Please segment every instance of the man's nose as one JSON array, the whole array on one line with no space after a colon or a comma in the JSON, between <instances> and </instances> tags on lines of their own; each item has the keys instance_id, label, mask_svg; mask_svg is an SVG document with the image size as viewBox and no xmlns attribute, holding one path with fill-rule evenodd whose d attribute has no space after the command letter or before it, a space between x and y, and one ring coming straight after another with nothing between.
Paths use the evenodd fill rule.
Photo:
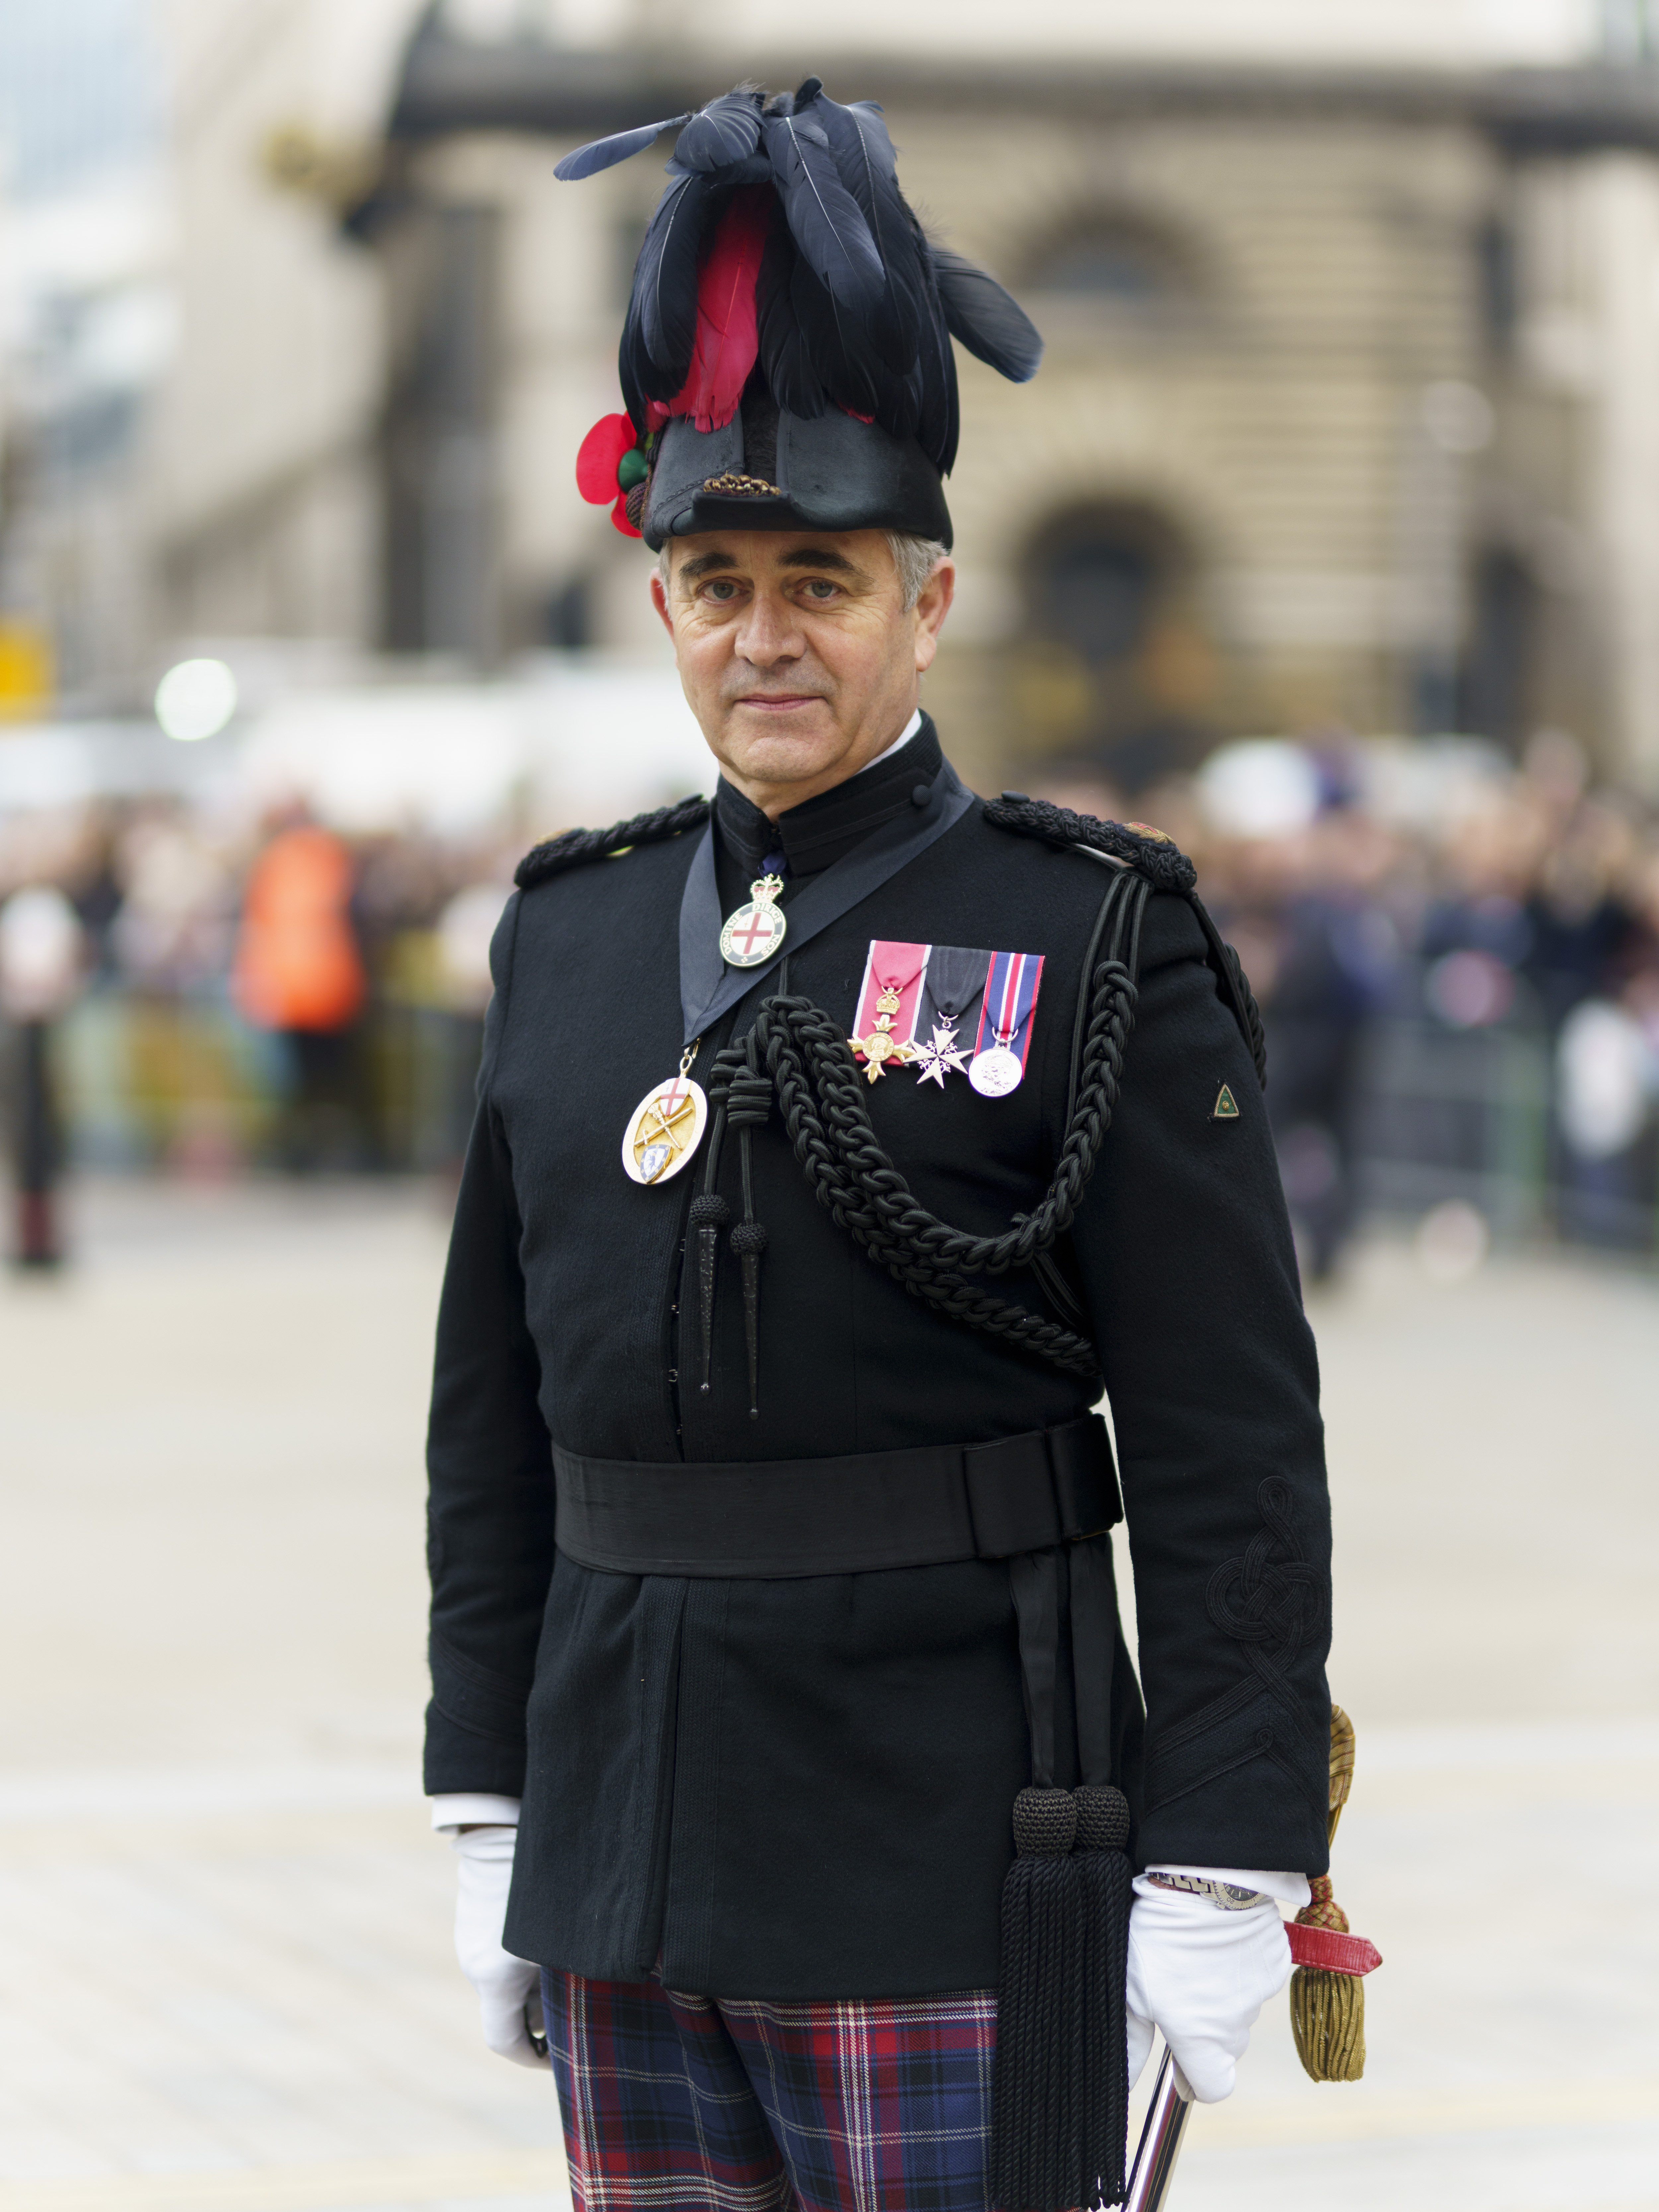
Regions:
<instances>
[{"instance_id":1,"label":"man's nose","mask_svg":"<svg viewBox=\"0 0 1659 2212\"><path fill-rule=\"evenodd\" d=\"M764 667L799 658L805 647L794 608L784 594L757 591L738 623L735 645L738 654L755 666Z\"/></svg>"}]
</instances>

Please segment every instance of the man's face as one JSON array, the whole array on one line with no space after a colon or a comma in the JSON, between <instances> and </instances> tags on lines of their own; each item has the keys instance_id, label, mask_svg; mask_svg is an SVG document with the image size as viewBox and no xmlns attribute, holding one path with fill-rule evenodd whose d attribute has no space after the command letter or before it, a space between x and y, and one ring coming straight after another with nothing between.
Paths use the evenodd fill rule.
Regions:
<instances>
[{"instance_id":1,"label":"man's face","mask_svg":"<svg viewBox=\"0 0 1659 2212\"><path fill-rule=\"evenodd\" d=\"M885 534L869 530L843 533L725 532L672 539L670 587L653 577L653 599L672 637L684 690L711 749L731 781L773 816L854 775L896 739L915 709L920 674L930 665L954 585L951 564L942 562L914 608L907 610Z\"/></svg>"}]
</instances>

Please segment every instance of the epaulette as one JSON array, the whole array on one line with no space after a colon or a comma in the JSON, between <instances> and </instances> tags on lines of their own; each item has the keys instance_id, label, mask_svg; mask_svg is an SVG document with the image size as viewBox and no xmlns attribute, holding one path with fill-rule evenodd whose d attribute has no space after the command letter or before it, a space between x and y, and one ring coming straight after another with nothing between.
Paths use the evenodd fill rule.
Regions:
<instances>
[{"instance_id":1,"label":"epaulette","mask_svg":"<svg viewBox=\"0 0 1659 2212\"><path fill-rule=\"evenodd\" d=\"M1004 791L1000 799L984 803L984 817L996 827L1043 841L1057 849L1082 845L1123 862L1146 878L1157 889L1189 895L1196 883L1196 869L1165 833L1142 824L1107 822L1021 793Z\"/></svg>"},{"instance_id":2,"label":"epaulette","mask_svg":"<svg viewBox=\"0 0 1659 2212\"><path fill-rule=\"evenodd\" d=\"M1207 960L1221 983L1252 1057L1260 1085L1265 1090L1267 1077L1266 1044L1261 1017L1237 951L1223 939L1215 922L1196 894L1196 868L1166 834L1145 824L1109 823L1018 793L1004 792L999 799L984 803L984 817L999 827L1039 839L1059 849L1082 845L1120 860L1145 877L1156 888L1181 895L1188 901L1206 935Z\"/></svg>"},{"instance_id":3,"label":"epaulette","mask_svg":"<svg viewBox=\"0 0 1659 2212\"><path fill-rule=\"evenodd\" d=\"M695 795L651 813L640 815L602 830L570 830L533 848L518 864L514 880L520 890L529 889L558 873L596 859L609 857L630 848L665 841L700 827L708 819L710 802Z\"/></svg>"}]
</instances>

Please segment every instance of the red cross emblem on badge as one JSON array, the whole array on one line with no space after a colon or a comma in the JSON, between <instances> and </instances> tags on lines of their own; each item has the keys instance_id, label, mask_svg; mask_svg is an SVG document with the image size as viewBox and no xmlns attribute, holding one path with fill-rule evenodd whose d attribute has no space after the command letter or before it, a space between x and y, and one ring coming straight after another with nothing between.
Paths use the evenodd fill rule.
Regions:
<instances>
[{"instance_id":1,"label":"red cross emblem on badge","mask_svg":"<svg viewBox=\"0 0 1659 2212\"><path fill-rule=\"evenodd\" d=\"M738 927L738 917L734 915L731 927L732 942L746 955L751 954L757 939L763 939L769 945L774 928L772 915L765 908L753 907L738 911L748 915L748 920Z\"/></svg>"}]
</instances>

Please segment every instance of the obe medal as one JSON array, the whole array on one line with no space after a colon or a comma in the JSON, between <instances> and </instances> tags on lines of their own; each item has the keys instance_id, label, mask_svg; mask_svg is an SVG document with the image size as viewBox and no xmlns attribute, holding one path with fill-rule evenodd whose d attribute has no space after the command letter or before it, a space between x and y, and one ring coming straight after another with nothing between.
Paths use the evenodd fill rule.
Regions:
<instances>
[{"instance_id":1,"label":"obe medal","mask_svg":"<svg viewBox=\"0 0 1659 2212\"><path fill-rule=\"evenodd\" d=\"M669 1181L690 1160L701 1140L708 1121L708 1102L702 1089L690 1079L688 1072L696 1048L695 1045L684 1055L678 1074L649 1091L628 1121L622 1145L622 1160L626 1172L636 1183L653 1185Z\"/></svg>"},{"instance_id":2,"label":"obe medal","mask_svg":"<svg viewBox=\"0 0 1659 2212\"><path fill-rule=\"evenodd\" d=\"M888 984L881 989L876 1001L877 1012L874 1025L867 1036L852 1036L848 1042L865 1060L866 1079L872 1086L884 1073L890 1060L900 1066L916 1056L915 1046L896 1035L894 1018L901 1010L903 992L915 979L914 975L901 985Z\"/></svg>"},{"instance_id":3,"label":"obe medal","mask_svg":"<svg viewBox=\"0 0 1659 2212\"><path fill-rule=\"evenodd\" d=\"M782 877L767 875L750 883L751 900L734 911L725 922L720 936L720 952L727 963L743 969L757 966L771 957L784 942L787 920L775 901L784 886Z\"/></svg>"},{"instance_id":4,"label":"obe medal","mask_svg":"<svg viewBox=\"0 0 1659 2212\"><path fill-rule=\"evenodd\" d=\"M976 1054L968 1068L969 1079L975 1090L988 1097L1003 1097L1018 1086L1023 1079L1024 1069L1021 1057L1001 1042Z\"/></svg>"}]
</instances>

